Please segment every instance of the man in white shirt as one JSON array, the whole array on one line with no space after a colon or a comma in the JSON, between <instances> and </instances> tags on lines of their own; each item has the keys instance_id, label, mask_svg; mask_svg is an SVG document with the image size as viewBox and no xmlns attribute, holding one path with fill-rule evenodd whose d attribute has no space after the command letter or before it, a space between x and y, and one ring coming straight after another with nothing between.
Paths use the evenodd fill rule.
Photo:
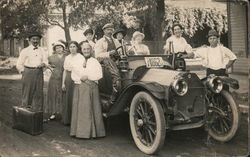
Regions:
<instances>
[{"instance_id":1,"label":"man in white shirt","mask_svg":"<svg viewBox=\"0 0 250 157\"><path fill-rule=\"evenodd\" d=\"M95 49L95 56L107 69L111 73L113 90L111 95L111 99L110 100L106 105L107 110L110 108L115 101L118 93L120 89L121 84L120 79L120 75L119 70L115 62L116 57L115 57L117 54L116 50L116 46L113 37L112 39L112 35L114 31L114 25L111 23L109 23L103 26L103 28L104 36L96 42Z\"/></svg>"},{"instance_id":2,"label":"man in white shirt","mask_svg":"<svg viewBox=\"0 0 250 157\"><path fill-rule=\"evenodd\" d=\"M206 46L198 49L194 54L197 57L201 57L203 60L203 67L204 65L207 69L207 76L211 74L214 74L218 76L228 76L227 71L233 64L237 58L233 52L219 43L219 36L218 32L214 30L210 30L208 33L208 41L210 45L211 46Z\"/></svg>"},{"instance_id":3,"label":"man in white shirt","mask_svg":"<svg viewBox=\"0 0 250 157\"><path fill-rule=\"evenodd\" d=\"M29 33L28 39L29 37L30 45L26 48L24 48L20 53L16 66L17 70L22 74L22 106L28 107L33 109L36 111L42 111L43 107L43 68L47 67L48 65L48 56L46 52L40 47L39 46L40 40L43 36L38 32L34 32L30 34Z\"/></svg>"}]
</instances>

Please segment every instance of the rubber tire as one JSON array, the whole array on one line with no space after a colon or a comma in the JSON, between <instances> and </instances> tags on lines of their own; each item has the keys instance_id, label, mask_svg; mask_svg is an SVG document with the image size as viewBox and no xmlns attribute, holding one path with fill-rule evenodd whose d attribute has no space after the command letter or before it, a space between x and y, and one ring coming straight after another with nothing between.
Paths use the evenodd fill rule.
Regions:
<instances>
[{"instance_id":1,"label":"rubber tire","mask_svg":"<svg viewBox=\"0 0 250 157\"><path fill-rule=\"evenodd\" d=\"M232 96L228 91L224 90L221 91L222 96L224 96L227 100L230 105L232 111L233 117L233 124L231 129L227 135L223 136L219 136L214 133L212 129L209 128L208 130L208 134L213 138L218 141L223 142L227 142L232 139L235 135L237 131L239 126L240 114L239 110L235 101Z\"/></svg>"},{"instance_id":2,"label":"rubber tire","mask_svg":"<svg viewBox=\"0 0 250 157\"><path fill-rule=\"evenodd\" d=\"M158 152L164 144L166 132L166 124L163 110L160 103L148 93L143 91L142 91L140 92L139 92L134 96L132 101L131 103L129 116L130 122L130 127L133 139L138 148L143 152L147 154L154 154ZM144 145L137 136L137 133L135 127L134 121L134 117L136 102L141 98L145 98L152 106L155 116L157 128L156 135L153 145L149 147Z\"/></svg>"}]
</instances>

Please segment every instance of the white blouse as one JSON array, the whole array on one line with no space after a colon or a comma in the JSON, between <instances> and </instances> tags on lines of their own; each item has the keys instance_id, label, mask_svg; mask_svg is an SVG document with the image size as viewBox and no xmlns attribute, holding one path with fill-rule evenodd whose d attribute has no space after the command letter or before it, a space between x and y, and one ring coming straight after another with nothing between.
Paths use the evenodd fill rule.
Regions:
<instances>
[{"instance_id":1,"label":"white blouse","mask_svg":"<svg viewBox=\"0 0 250 157\"><path fill-rule=\"evenodd\" d=\"M150 52L148 46L144 44L136 44L132 42L132 50L134 51L135 55L150 55Z\"/></svg>"},{"instance_id":2,"label":"white blouse","mask_svg":"<svg viewBox=\"0 0 250 157\"><path fill-rule=\"evenodd\" d=\"M86 67L74 64L71 75L71 77L75 84L81 84L81 77L86 76L88 80L99 82L97 81L103 77L102 68L100 64L97 59L96 59L92 57L87 60Z\"/></svg>"},{"instance_id":3,"label":"white blouse","mask_svg":"<svg viewBox=\"0 0 250 157\"><path fill-rule=\"evenodd\" d=\"M85 56L83 56L79 53L73 55L72 54L68 54L70 55L66 56L64 63L64 69L68 71L72 71L73 66L76 65L84 65L86 61L84 57Z\"/></svg>"},{"instance_id":4,"label":"white blouse","mask_svg":"<svg viewBox=\"0 0 250 157\"><path fill-rule=\"evenodd\" d=\"M192 52L192 48L186 41L183 37L178 38L174 35L173 35L167 39L164 48L167 51L169 51L169 46L171 41L173 43L174 53L183 52L191 53Z\"/></svg>"}]
</instances>

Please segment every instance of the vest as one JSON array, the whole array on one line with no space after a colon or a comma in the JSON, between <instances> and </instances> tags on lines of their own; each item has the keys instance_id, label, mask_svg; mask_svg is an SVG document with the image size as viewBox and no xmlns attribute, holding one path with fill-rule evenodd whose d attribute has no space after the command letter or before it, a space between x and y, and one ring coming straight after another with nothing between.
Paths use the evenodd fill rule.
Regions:
<instances>
[{"instance_id":1,"label":"vest","mask_svg":"<svg viewBox=\"0 0 250 157\"><path fill-rule=\"evenodd\" d=\"M105 37L105 39L108 45L107 48L107 52L112 50L116 50L116 47L113 39L111 37L111 41L109 40Z\"/></svg>"}]
</instances>

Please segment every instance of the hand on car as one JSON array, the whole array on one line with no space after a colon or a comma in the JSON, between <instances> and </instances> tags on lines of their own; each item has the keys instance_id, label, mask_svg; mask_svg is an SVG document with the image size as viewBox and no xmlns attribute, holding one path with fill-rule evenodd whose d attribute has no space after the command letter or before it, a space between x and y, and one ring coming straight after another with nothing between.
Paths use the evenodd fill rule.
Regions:
<instances>
[{"instance_id":1,"label":"hand on car","mask_svg":"<svg viewBox=\"0 0 250 157\"><path fill-rule=\"evenodd\" d=\"M109 50L109 55L111 55L111 56L116 54L117 52L115 50L111 50L110 52Z\"/></svg>"}]
</instances>

